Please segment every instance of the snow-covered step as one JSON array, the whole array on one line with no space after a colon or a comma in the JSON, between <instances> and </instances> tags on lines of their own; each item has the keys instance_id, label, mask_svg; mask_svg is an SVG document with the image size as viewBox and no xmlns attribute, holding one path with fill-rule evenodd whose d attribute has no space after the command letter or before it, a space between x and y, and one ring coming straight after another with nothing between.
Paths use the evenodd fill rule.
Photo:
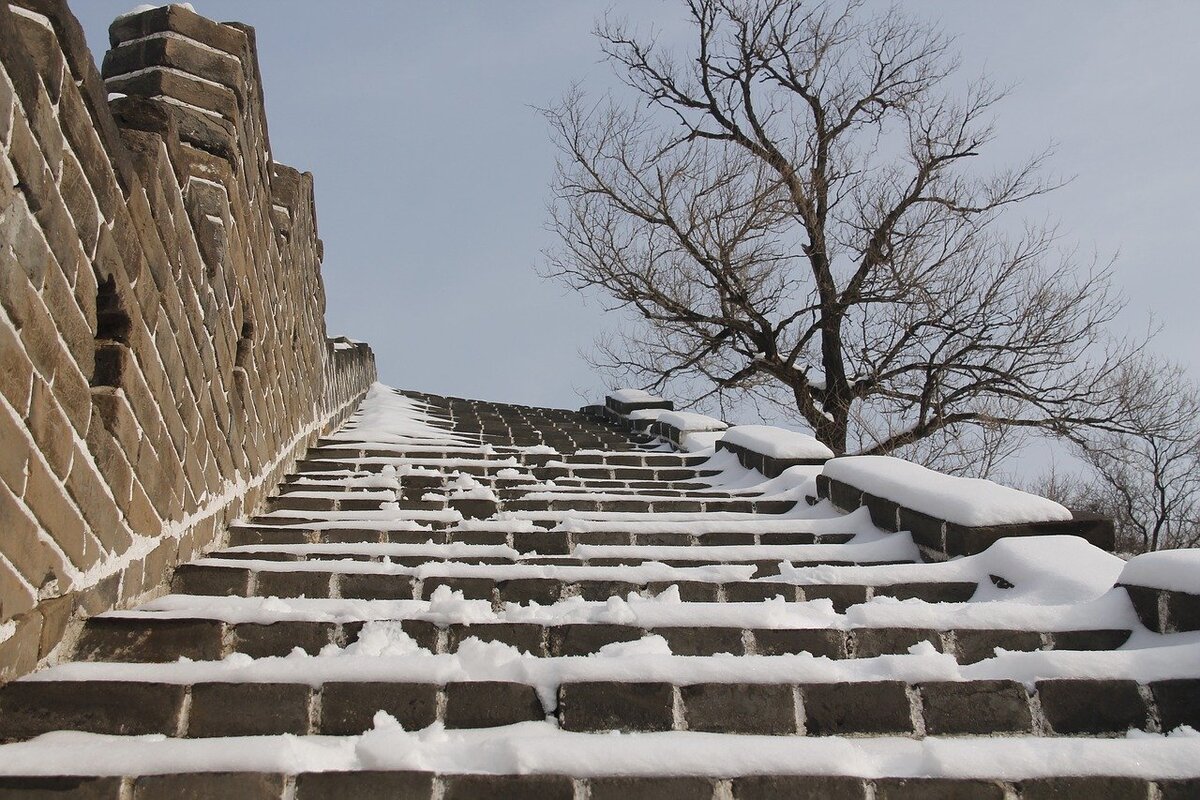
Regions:
<instances>
[{"instance_id":1,"label":"snow-covered step","mask_svg":"<svg viewBox=\"0 0 1200 800\"><path fill-rule=\"evenodd\" d=\"M18 681L0 689L0 740L19 741L60 729L112 735L160 735L188 738L288 735L356 735L370 728L381 710L411 731L439 723L448 728L498 727L553 718L564 732L653 732L680 731L768 736L902 736L1023 735L1116 736L1200 724L1191 699L1200 680L1169 680L1140 684L1132 680L1040 679L1030 687L1011 680L780 682L714 680L681 684L664 680L564 680L549 694L542 685L510 680L454 681L351 679L336 681L172 681L188 671L139 666L140 679Z\"/></svg>"},{"instance_id":2,"label":"snow-covered step","mask_svg":"<svg viewBox=\"0 0 1200 800\"><path fill-rule=\"evenodd\" d=\"M377 390L344 428L323 438L275 493L266 512L232 526L225 546L177 570L170 595L88 621L78 639L77 659L0 690L0 737L48 736L0 747L0 774L118 775L107 782L77 784L124 800L163 795L239 797L638 798L744 800L793 796L885 798L1113 796L1163 800L1196 795L1200 740L1176 729L1200 724L1195 634L1158 634L1141 626L1112 558L1085 543L1036 538L944 563L923 563L911 535L876 530L868 508L844 514L826 500L811 505L816 469L800 466L774 480L744 469L730 453L682 454L572 413ZM188 774L198 762L218 774Z\"/></svg>"}]
</instances>

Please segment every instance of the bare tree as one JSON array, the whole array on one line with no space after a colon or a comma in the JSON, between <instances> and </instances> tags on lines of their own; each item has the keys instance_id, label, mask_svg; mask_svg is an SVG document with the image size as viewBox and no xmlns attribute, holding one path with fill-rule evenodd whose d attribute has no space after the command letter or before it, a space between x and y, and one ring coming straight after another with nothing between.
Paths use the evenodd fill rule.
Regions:
<instances>
[{"instance_id":1,"label":"bare tree","mask_svg":"<svg viewBox=\"0 0 1200 800\"><path fill-rule=\"evenodd\" d=\"M1064 503L1110 516L1116 523L1119 545L1130 553L1200 545L1200 391L1180 367L1146 359L1134 359L1116 373L1114 391L1122 396L1127 413L1124 431L1086 431L1075 439L1075 451L1086 467L1083 475L1071 480L1053 471L1042 479L1037 490Z\"/></svg>"},{"instance_id":2,"label":"bare tree","mask_svg":"<svg viewBox=\"0 0 1200 800\"><path fill-rule=\"evenodd\" d=\"M581 290L595 290L641 322L598 344L595 362L625 381L722 408L748 402L802 420L837 452L944 454L972 437L1011 443L1011 430L1069 431L1079 426L1108 426L1115 412L1112 400L1097 388L1133 347L1108 339L1103 331L1122 305L1110 290L1107 268L1075 265L1072 254L1059 252L1054 228L1030 225L1014 237L997 224L1005 210L1058 185L1042 177L1046 152L1012 167L986 171L973 166L995 135L991 115L1003 93L986 80L956 84L959 62L948 37L895 9L870 15L858 1L839 5L791 0L687 0L696 43L686 56L677 58L620 22L605 21L596 29L604 54L641 103L593 102L577 89L545 113L560 151L550 225L562 245L547 254L546 272Z\"/></svg>"}]
</instances>

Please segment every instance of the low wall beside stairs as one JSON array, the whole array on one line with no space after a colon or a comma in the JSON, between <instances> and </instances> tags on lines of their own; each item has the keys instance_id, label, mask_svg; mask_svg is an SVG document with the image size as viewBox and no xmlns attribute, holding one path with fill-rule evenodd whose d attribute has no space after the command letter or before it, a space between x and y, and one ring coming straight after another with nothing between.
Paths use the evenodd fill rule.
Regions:
<instances>
[{"instance_id":1,"label":"low wall beside stairs","mask_svg":"<svg viewBox=\"0 0 1200 800\"><path fill-rule=\"evenodd\" d=\"M0 545L0 683L51 659L77 619L128 604L162 589L173 567L215 543L229 521L252 511L310 443L350 413L375 378L374 356L365 344L327 338L312 176L272 160L253 30L237 24L217 24L177 5L119 17L110 28L111 48L98 72L77 21L62 0L0 0Z\"/></svg>"}]
</instances>

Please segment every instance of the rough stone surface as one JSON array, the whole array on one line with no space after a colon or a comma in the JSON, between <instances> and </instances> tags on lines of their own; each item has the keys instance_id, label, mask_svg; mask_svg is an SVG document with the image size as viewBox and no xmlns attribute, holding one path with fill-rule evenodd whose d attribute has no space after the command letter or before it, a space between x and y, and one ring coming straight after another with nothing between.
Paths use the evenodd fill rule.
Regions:
<instances>
[{"instance_id":1,"label":"rough stone surface","mask_svg":"<svg viewBox=\"0 0 1200 800\"><path fill-rule=\"evenodd\" d=\"M0 516L10 496L31 512L25 525L8 524L0 552L16 570L0 569L0 626L39 603L65 602L99 611L162 589L173 567L213 542L225 523L253 507L264 495L252 486L275 484L322 429L343 419L375 378L373 356L366 345L333 346L327 335L311 177L257 155L269 152L254 36L176 7L123 17L115 29L105 71L125 98L110 103L77 22L63 1L38 0L29 15L6 11L0 59L0 120L3 227L0 236L0 391L19 423L0 422ZM10 642L0 657L0 682L17 676L57 645L67 628L57 624ZM129 556L134 533L156 538L170 529L177 534L145 558ZM87 575L77 584L58 566L64 558ZM58 582L35 598L20 596L23 585L46 586ZM287 236L277 236L275 214L286 212ZM180 579L180 587L203 588L195 574ZM149 27L156 36L119 46ZM116 592L96 591L101 583L116 578Z\"/></svg>"}]
</instances>

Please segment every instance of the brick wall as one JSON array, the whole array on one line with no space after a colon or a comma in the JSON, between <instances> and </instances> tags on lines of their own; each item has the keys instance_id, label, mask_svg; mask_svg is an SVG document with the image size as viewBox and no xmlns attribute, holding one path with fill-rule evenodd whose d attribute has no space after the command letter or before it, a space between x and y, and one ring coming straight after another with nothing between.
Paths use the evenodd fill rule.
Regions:
<instances>
[{"instance_id":1,"label":"brick wall","mask_svg":"<svg viewBox=\"0 0 1200 800\"><path fill-rule=\"evenodd\" d=\"M0 0L0 475L0 682L51 659L75 620L161 591L173 566L216 543L227 522L249 512L314 439L346 416L376 376L368 346L327 338L312 176L272 161L252 28L216 23L175 5L117 19L110 29L111 46L99 74L77 22L62 0Z\"/></svg>"}]
</instances>

